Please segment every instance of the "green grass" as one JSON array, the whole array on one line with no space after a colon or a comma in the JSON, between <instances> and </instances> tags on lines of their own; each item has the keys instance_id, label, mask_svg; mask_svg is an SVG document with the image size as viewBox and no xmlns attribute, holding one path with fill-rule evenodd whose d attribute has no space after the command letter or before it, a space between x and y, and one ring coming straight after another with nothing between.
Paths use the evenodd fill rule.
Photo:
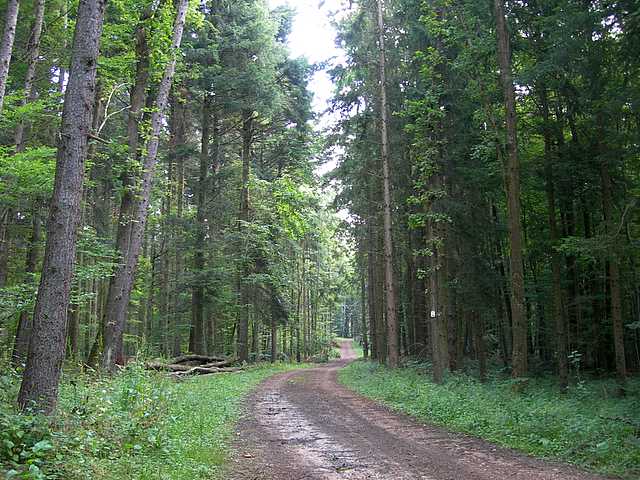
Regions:
<instances>
[{"instance_id":1,"label":"green grass","mask_svg":"<svg viewBox=\"0 0 640 480\"><path fill-rule=\"evenodd\" d=\"M364 355L363 347L362 346L359 342L354 339L352 341L352 346L358 358L362 358Z\"/></svg>"},{"instance_id":2,"label":"green grass","mask_svg":"<svg viewBox=\"0 0 640 480\"><path fill-rule=\"evenodd\" d=\"M640 477L640 381L630 381L628 397L621 399L611 397L616 385L608 381L588 381L572 386L564 397L558 393L552 379L532 379L525 393L515 394L510 380L494 378L485 385L466 375L451 375L444 385L436 385L430 382L424 369L414 368L391 370L377 364L359 361L351 364L339 373L339 381L362 394L421 420L466 433L537 456L562 460L594 471L636 479Z\"/></svg>"},{"instance_id":3,"label":"green grass","mask_svg":"<svg viewBox=\"0 0 640 480\"><path fill-rule=\"evenodd\" d=\"M241 414L243 397L262 380L276 373L300 367L287 364L253 366L245 372L203 376L176 383L161 374L152 374L135 365L114 377L89 378L80 376L63 385L58 412L52 423L40 417L16 413L11 403L16 384L15 378L0 377L8 387L7 393L0 394L0 472L15 470L6 478L97 480L135 479L140 480L209 480L219 478L228 452L228 443L234 427Z\"/></svg>"}]
</instances>

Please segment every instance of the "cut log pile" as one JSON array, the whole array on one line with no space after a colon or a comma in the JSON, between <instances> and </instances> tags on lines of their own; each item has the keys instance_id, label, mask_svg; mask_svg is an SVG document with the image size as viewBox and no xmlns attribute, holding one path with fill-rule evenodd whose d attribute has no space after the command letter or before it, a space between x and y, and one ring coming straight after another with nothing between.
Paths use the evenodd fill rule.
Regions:
<instances>
[{"instance_id":1,"label":"cut log pile","mask_svg":"<svg viewBox=\"0 0 640 480\"><path fill-rule=\"evenodd\" d=\"M180 377L194 375L213 374L218 373L242 371L244 367L237 367L231 366L238 362L233 358L218 357L192 354L194 355L185 355L174 358L170 363L154 362L149 362L145 364L146 368L152 370L169 372L169 376Z\"/></svg>"}]
</instances>

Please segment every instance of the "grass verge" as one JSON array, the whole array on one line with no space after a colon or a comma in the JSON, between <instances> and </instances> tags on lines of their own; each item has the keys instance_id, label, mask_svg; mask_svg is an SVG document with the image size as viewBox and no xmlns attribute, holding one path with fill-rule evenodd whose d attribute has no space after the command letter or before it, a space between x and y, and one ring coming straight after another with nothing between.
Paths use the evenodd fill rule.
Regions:
<instances>
[{"instance_id":1,"label":"grass verge","mask_svg":"<svg viewBox=\"0 0 640 480\"><path fill-rule=\"evenodd\" d=\"M524 394L514 393L509 380L496 377L484 385L465 375L451 375L444 385L437 385L430 382L423 368L410 368L391 370L377 364L359 361L349 365L338 373L340 382L366 396L424 421L478 437L540 457L551 458L575 464L592 471L635 479L640 478L640 381L630 381L628 397L622 399L614 398L607 393L614 390L614 385L606 381L581 382L571 387L567 395L559 395L552 379L532 380Z\"/></svg>"},{"instance_id":2,"label":"grass verge","mask_svg":"<svg viewBox=\"0 0 640 480\"><path fill-rule=\"evenodd\" d=\"M0 476L3 471L6 478L34 479L115 480L123 479L150 480L209 480L219 478L227 453L227 443L241 412L241 399L259 382L276 373L300 367L297 365L278 364L250 367L245 372L203 376L176 383L163 375L147 372L138 365L131 365L117 376L90 378L80 376L63 384L57 416L51 419L16 412L12 404L18 379L5 376L0 378L4 390L0 395Z\"/></svg>"},{"instance_id":3,"label":"grass verge","mask_svg":"<svg viewBox=\"0 0 640 480\"><path fill-rule=\"evenodd\" d=\"M363 348L361 344L355 339L350 339L352 342L352 347L355 352L357 356L357 358L363 358L364 354Z\"/></svg>"}]
</instances>

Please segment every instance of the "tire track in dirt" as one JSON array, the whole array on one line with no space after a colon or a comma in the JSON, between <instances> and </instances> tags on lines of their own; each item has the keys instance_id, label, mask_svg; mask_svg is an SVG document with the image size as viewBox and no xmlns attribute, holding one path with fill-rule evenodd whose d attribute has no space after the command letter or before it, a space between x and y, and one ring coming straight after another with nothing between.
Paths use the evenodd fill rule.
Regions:
<instances>
[{"instance_id":1,"label":"tire track in dirt","mask_svg":"<svg viewBox=\"0 0 640 480\"><path fill-rule=\"evenodd\" d=\"M230 480L504 480L602 480L606 478L577 470L571 467L532 458L469 436L449 432L439 427L421 424L406 416L392 412L384 407L362 397L337 383L337 371L356 357L349 341L341 345L342 358L325 366L279 374L262 383L248 399L249 413L238 427L231 466L224 478Z\"/></svg>"}]
</instances>

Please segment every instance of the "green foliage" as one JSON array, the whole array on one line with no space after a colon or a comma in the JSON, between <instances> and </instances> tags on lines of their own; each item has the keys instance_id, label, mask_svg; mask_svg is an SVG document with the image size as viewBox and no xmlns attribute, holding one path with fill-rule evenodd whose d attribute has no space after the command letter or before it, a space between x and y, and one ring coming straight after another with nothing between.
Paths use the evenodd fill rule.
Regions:
<instances>
[{"instance_id":1,"label":"green foliage","mask_svg":"<svg viewBox=\"0 0 640 480\"><path fill-rule=\"evenodd\" d=\"M11 402L17 391L19 377L11 372L0 376L0 473L4 473L6 479L25 479L40 480L49 478L45 472L48 464L56 461L56 452L54 451L52 433L47 418L29 413L19 414Z\"/></svg>"},{"instance_id":2,"label":"green foliage","mask_svg":"<svg viewBox=\"0 0 640 480\"><path fill-rule=\"evenodd\" d=\"M23 152L15 154L8 149L4 148L0 151L0 202L5 205L16 206L27 200L32 201L45 201L52 193L55 168L55 149L47 146L41 146L28 149Z\"/></svg>"},{"instance_id":3,"label":"green foliage","mask_svg":"<svg viewBox=\"0 0 640 480\"><path fill-rule=\"evenodd\" d=\"M531 380L525 393L518 394L513 391L512 380L494 376L486 385L467 375L450 375L443 386L430 383L422 365L399 370L391 370L374 363L354 362L339 373L340 381L362 394L422 420L475 436L537 456L553 458L573 463L599 472L635 478L640 474L640 383L634 381L629 385L628 396L622 400L613 397L616 385L608 381L579 382L571 387L565 396L559 396L551 379Z\"/></svg>"},{"instance_id":4,"label":"green foliage","mask_svg":"<svg viewBox=\"0 0 640 480\"><path fill-rule=\"evenodd\" d=\"M353 348L356 353L358 358L362 358L364 355L363 347L361 343L358 341L354 339L352 343Z\"/></svg>"},{"instance_id":5,"label":"green foliage","mask_svg":"<svg viewBox=\"0 0 640 480\"><path fill-rule=\"evenodd\" d=\"M0 377L0 471L4 471L6 478L77 480L149 479L190 480L219 478L228 450L228 441L241 412L241 400L247 392L263 379L278 372L300 367L283 364L256 366L242 373L204 376L177 383L160 374L150 373L134 362L116 377L89 377L80 375L65 381L62 388L58 413L51 419L18 412L13 408L19 377L12 375Z\"/></svg>"}]
</instances>

